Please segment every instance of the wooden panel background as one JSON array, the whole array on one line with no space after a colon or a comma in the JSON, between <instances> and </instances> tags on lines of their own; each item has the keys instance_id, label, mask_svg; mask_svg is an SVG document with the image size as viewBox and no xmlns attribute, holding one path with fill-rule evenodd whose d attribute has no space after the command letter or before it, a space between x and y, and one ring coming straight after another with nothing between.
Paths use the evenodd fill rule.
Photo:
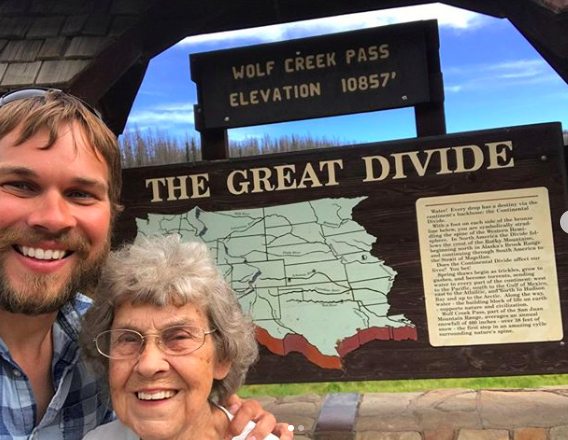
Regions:
<instances>
[{"instance_id":1,"label":"wooden panel background","mask_svg":"<svg viewBox=\"0 0 568 440\"><path fill-rule=\"evenodd\" d=\"M389 314L403 314L417 326L418 340L369 342L344 357L341 370L323 369L311 363L300 353L277 356L261 346L261 359L249 374L248 383L277 383L313 381L492 376L568 372L568 350L563 342L507 344L434 348L429 343L423 290L415 205L417 198L425 197L545 186L549 192L564 329L568 320L568 284L566 280L568 265L568 242L566 234L560 229L560 217L567 210L566 177L561 126L557 123L552 123L398 141L204 163L193 166L173 165L125 170L123 200L126 208L117 225L116 243L134 239L136 233L135 218L145 218L148 213L181 214L197 206L206 211L218 211L264 207L308 201L323 198L368 196L353 210L353 218L377 239L371 253L398 272L388 298L391 308ZM515 167L487 171L487 161L479 171L447 175L435 175L439 162L434 155L426 174L420 178L409 166L405 167L406 179L361 183L366 171L360 157L477 144L512 140ZM225 178L232 170L294 163L300 172L307 161L316 166L320 160L343 159L344 167L336 173L339 185L234 196L227 192ZM192 200L150 203L151 191L145 187L145 179L201 173L210 174L211 197ZM450 169L456 166L450 159Z\"/></svg>"}]
</instances>

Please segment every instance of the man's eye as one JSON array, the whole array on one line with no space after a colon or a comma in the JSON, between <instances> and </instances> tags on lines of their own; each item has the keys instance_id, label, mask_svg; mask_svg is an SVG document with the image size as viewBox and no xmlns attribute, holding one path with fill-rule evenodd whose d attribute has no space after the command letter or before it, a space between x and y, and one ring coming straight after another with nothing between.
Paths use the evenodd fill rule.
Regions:
<instances>
[{"instance_id":1,"label":"man's eye","mask_svg":"<svg viewBox=\"0 0 568 440\"><path fill-rule=\"evenodd\" d=\"M22 190L31 190L31 186L28 183L24 182L8 182L3 184L4 187L13 188L13 189Z\"/></svg>"},{"instance_id":2,"label":"man's eye","mask_svg":"<svg viewBox=\"0 0 568 440\"><path fill-rule=\"evenodd\" d=\"M35 186L29 182L19 181L9 181L0 183L0 187L6 192L14 195L20 197L29 197L35 195Z\"/></svg>"},{"instance_id":3,"label":"man's eye","mask_svg":"<svg viewBox=\"0 0 568 440\"><path fill-rule=\"evenodd\" d=\"M69 193L68 192L68 196L72 198L79 199L93 199L94 197L93 195L87 192L81 191L73 191Z\"/></svg>"}]
</instances>

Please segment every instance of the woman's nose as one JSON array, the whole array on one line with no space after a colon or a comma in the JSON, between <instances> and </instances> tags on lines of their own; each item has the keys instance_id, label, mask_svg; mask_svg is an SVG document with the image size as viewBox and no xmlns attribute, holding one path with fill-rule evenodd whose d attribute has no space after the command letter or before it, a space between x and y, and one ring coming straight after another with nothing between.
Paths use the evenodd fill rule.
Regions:
<instances>
[{"instance_id":1,"label":"woman's nose","mask_svg":"<svg viewBox=\"0 0 568 440\"><path fill-rule=\"evenodd\" d=\"M163 352L159 346L159 339L156 337L146 337L136 367L139 373L144 376L152 376L160 372L167 371L170 366L167 360L167 355Z\"/></svg>"}]
</instances>

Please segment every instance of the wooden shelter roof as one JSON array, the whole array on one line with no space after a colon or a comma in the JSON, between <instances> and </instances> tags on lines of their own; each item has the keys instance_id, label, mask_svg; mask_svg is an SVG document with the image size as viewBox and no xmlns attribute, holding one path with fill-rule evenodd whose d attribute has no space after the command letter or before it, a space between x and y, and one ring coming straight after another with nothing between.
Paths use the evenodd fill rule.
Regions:
<instances>
[{"instance_id":1,"label":"wooden shelter roof","mask_svg":"<svg viewBox=\"0 0 568 440\"><path fill-rule=\"evenodd\" d=\"M0 0L0 91L29 86L54 86L78 95L102 111L110 127L118 134L122 132L131 107L151 58L187 36L381 9L430 3L423 0L254 0L225 1L221 0ZM442 3L510 20L567 83L568 81L568 0L447 0Z\"/></svg>"}]
</instances>

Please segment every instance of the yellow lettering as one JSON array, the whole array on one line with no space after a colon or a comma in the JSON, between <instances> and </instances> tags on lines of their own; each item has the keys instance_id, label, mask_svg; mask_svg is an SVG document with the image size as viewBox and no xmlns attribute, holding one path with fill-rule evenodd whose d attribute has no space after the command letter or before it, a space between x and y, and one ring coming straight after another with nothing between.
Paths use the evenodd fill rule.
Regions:
<instances>
[{"instance_id":1,"label":"yellow lettering","mask_svg":"<svg viewBox=\"0 0 568 440\"><path fill-rule=\"evenodd\" d=\"M189 199L187 192L186 183L188 175L172 177L166 177L168 196L167 201L178 200L184 200ZM180 190L180 196L177 198L175 194L176 190ZM176 178L179 180L179 184L177 185L174 183Z\"/></svg>"},{"instance_id":2,"label":"yellow lettering","mask_svg":"<svg viewBox=\"0 0 568 440\"><path fill-rule=\"evenodd\" d=\"M238 93L231 93L229 96L230 102L230 106L233 107L238 107L238 105L239 105L237 100L238 96Z\"/></svg>"},{"instance_id":3,"label":"yellow lettering","mask_svg":"<svg viewBox=\"0 0 568 440\"><path fill-rule=\"evenodd\" d=\"M391 178L395 179L399 179L407 177L405 173L404 174L403 157L404 153L396 153L398 154L393 154L390 156L394 157L395 161L395 175Z\"/></svg>"},{"instance_id":4,"label":"yellow lettering","mask_svg":"<svg viewBox=\"0 0 568 440\"><path fill-rule=\"evenodd\" d=\"M250 103L253 104L257 104L259 103L258 98L258 90L254 90L250 92Z\"/></svg>"},{"instance_id":5,"label":"yellow lettering","mask_svg":"<svg viewBox=\"0 0 568 440\"><path fill-rule=\"evenodd\" d=\"M311 182L310 186L314 188L321 187L322 185L312 165L308 161L305 168L299 183L298 188L307 188L306 182Z\"/></svg>"},{"instance_id":6,"label":"yellow lettering","mask_svg":"<svg viewBox=\"0 0 568 440\"><path fill-rule=\"evenodd\" d=\"M273 185L269 181L272 173L270 169L265 167L261 168L253 168L250 170L252 174L253 180L253 189L250 193L256 193L266 191L271 191L274 189Z\"/></svg>"},{"instance_id":7,"label":"yellow lettering","mask_svg":"<svg viewBox=\"0 0 568 440\"><path fill-rule=\"evenodd\" d=\"M448 160L448 153L451 148L439 148L441 149L436 149L431 151L438 151L440 154L440 170L436 173L437 175L446 174L450 174L453 172L449 169Z\"/></svg>"},{"instance_id":8,"label":"yellow lettering","mask_svg":"<svg viewBox=\"0 0 568 440\"><path fill-rule=\"evenodd\" d=\"M487 143L486 145L489 150L489 165L486 169L492 169L514 167L514 159L512 156L508 156L508 152L512 152L513 148L512 141L502 141L504 142ZM499 159L502 159L501 165L499 160ZM498 147L503 147L498 150Z\"/></svg>"},{"instance_id":9,"label":"yellow lettering","mask_svg":"<svg viewBox=\"0 0 568 440\"><path fill-rule=\"evenodd\" d=\"M297 187L296 182L293 178L292 173L296 172L295 171L295 165L282 165L278 166L274 166L277 176L277 185L276 190L283 190L294 189Z\"/></svg>"},{"instance_id":10,"label":"yellow lettering","mask_svg":"<svg viewBox=\"0 0 568 440\"><path fill-rule=\"evenodd\" d=\"M339 169L343 169L343 159L336 159L338 160L333 160L323 161L319 163L320 171L323 171L325 167L327 170L328 180L325 186L334 186L338 185L336 177L336 165Z\"/></svg>"},{"instance_id":11,"label":"yellow lettering","mask_svg":"<svg viewBox=\"0 0 568 440\"><path fill-rule=\"evenodd\" d=\"M390 171L390 165L388 160L382 156L379 155L375 156L362 157L365 163L366 175L362 182L380 181L385 179L388 175ZM378 161L381 167L381 172L379 176L375 178L373 163L374 161Z\"/></svg>"},{"instance_id":12,"label":"yellow lettering","mask_svg":"<svg viewBox=\"0 0 568 440\"><path fill-rule=\"evenodd\" d=\"M190 179L192 188L192 198L202 198L210 196L210 190L208 186L209 180L209 173L205 173L201 174L189 175Z\"/></svg>"},{"instance_id":13,"label":"yellow lettering","mask_svg":"<svg viewBox=\"0 0 568 440\"><path fill-rule=\"evenodd\" d=\"M453 147L456 152L456 169L453 171L456 173L475 171L481 168L484 158L481 148L476 145L471 145L467 146ZM465 158L464 151L471 151L473 154L474 162L471 168L465 168Z\"/></svg>"},{"instance_id":14,"label":"yellow lettering","mask_svg":"<svg viewBox=\"0 0 568 440\"><path fill-rule=\"evenodd\" d=\"M369 57L369 61L374 61L378 59L379 57L378 51L378 47L375 45L368 47Z\"/></svg>"},{"instance_id":15,"label":"yellow lettering","mask_svg":"<svg viewBox=\"0 0 568 440\"><path fill-rule=\"evenodd\" d=\"M227 186L230 193L235 195L239 195L248 193L249 185L250 184L246 179L248 178L247 174L247 170L234 170L228 175L227 180ZM238 190L235 186L235 176L239 175L245 180L238 182Z\"/></svg>"},{"instance_id":16,"label":"yellow lettering","mask_svg":"<svg viewBox=\"0 0 568 440\"><path fill-rule=\"evenodd\" d=\"M165 185L165 179L163 178L155 178L153 179L146 179L145 181L146 187L147 189L149 185L151 185L152 191L152 197L151 202L154 203L163 201L163 200L160 195L159 187L160 183L161 185Z\"/></svg>"}]
</instances>

